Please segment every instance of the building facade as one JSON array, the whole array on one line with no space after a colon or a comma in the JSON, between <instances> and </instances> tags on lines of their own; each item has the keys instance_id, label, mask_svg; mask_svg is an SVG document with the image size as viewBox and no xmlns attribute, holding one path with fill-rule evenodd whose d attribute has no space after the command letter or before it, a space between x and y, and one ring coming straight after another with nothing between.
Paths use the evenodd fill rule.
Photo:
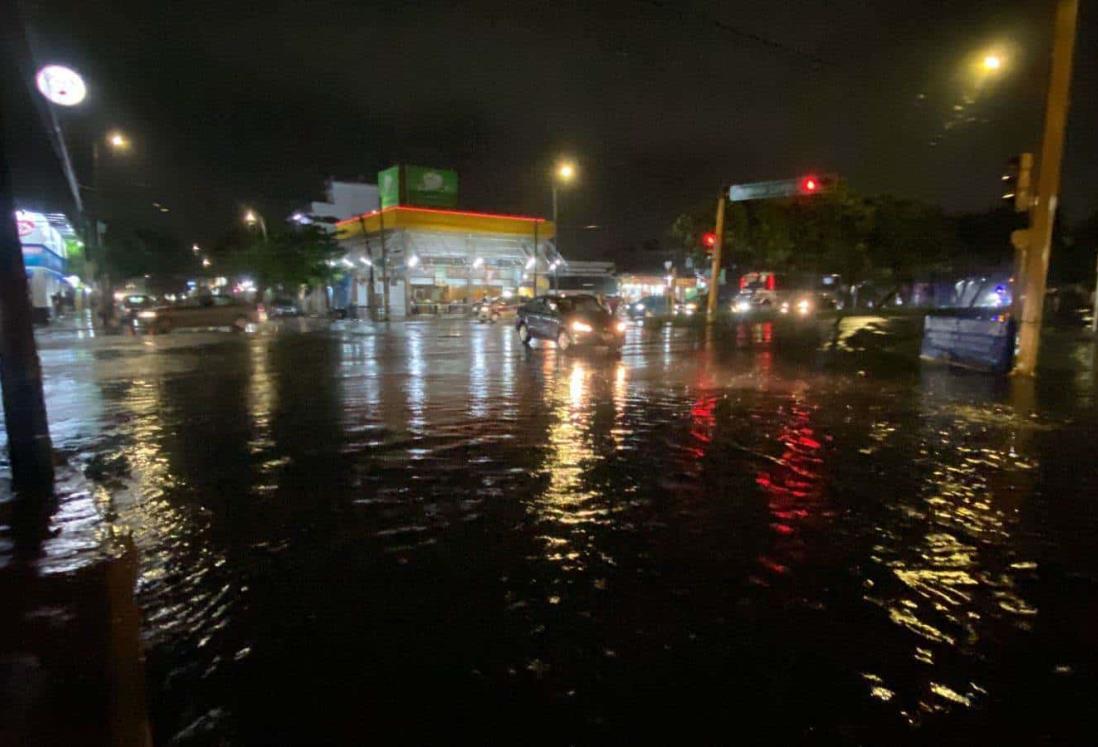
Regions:
<instances>
[{"instance_id":1,"label":"building facade","mask_svg":"<svg viewBox=\"0 0 1098 747\"><path fill-rule=\"evenodd\" d=\"M555 248L555 226L543 218L397 205L363 214L337 223L338 239L346 249L345 276L351 280L350 305L383 311L388 301L388 314L393 317L458 310L486 296L523 297L548 291L554 263L560 260Z\"/></svg>"}]
</instances>

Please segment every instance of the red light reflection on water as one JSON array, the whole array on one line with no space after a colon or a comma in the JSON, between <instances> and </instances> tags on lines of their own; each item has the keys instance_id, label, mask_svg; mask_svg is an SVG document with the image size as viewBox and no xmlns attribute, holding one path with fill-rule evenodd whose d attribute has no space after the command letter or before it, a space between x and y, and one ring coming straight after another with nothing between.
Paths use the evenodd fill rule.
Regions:
<instances>
[{"instance_id":1,"label":"red light reflection on water","mask_svg":"<svg viewBox=\"0 0 1098 747\"><path fill-rule=\"evenodd\" d=\"M770 525L774 538L771 554L758 557L759 564L773 574L782 575L788 573L790 566L804 559L804 542L801 535L803 524L819 512L823 498L822 459L821 451L823 439L815 433L810 421L811 409L803 403L795 401L789 408L781 411L778 417L786 417L777 437L782 446L782 455L756 474L756 483L765 491L772 520Z\"/></svg>"}]
</instances>

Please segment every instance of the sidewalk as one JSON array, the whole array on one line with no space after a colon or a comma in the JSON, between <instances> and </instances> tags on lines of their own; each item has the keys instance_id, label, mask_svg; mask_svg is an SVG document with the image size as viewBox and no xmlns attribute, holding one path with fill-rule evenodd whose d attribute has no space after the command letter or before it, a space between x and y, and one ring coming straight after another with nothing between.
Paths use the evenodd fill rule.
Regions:
<instances>
[{"instance_id":1,"label":"sidewalk","mask_svg":"<svg viewBox=\"0 0 1098 747\"><path fill-rule=\"evenodd\" d=\"M140 636L140 615L133 598L137 569L137 551L129 538L104 546L104 556L68 573L46 573L33 561L14 561L0 569L0 596L6 603L0 618L0 745L56 744L60 745L103 744L143 746L152 744L145 699L144 665Z\"/></svg>"}]
</instances>

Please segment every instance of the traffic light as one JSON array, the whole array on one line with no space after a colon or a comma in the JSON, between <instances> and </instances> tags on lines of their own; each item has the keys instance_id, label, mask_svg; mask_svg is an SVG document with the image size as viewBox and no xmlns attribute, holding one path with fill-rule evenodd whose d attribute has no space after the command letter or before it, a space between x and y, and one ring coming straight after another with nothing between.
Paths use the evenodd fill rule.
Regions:
<instances>
[{"instance_id":1,"label":"traffic light","mask_svg":"<svg viewBox=\"0 0 1098 747\"><path fill-rule=\"evenodd\" d=\"M717 237L715 233L711 232L705 232L701 238L701 242L706 251L712 251L716 245Z\"/></svg>"},{"instance_id":2,"label":"traffic light","mask_svg":"<svg viewBox=\"0 0 1098 747\"><path fill-rule=\"evenodd\" d=\"M1000 198L1005 202L1012 204L1016 212L1027 212L1032 204L1031 176L1034 160L1032 153L1022 153L1008 160L1006 171L1002 177L1003 192Z\"/></svg>"},{"instance_id":3,"label":"traffic light","mask_svg":"<svg viewBox=\"0 0 1098 747\"><path fill-rule=\"evenodd\" d=\"M797 190L800 195L814 195L831 191L834 187L837 180L834 176L809 174L800 178L797 183Z\"/></svg>"}]
</instances>

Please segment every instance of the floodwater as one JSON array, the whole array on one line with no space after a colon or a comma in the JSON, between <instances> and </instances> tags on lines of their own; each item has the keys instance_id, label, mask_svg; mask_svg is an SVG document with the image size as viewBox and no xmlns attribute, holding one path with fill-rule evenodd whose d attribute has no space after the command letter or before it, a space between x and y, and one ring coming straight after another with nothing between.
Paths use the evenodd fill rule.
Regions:
<instances>
[{"instance_id":1,"label":"floodwater","mask_svg":"<svg viewBox=\"0 0 1098 747\"><path fill-rule=\"evenodd\" d=\"M156 743L601 742L692 740L784 743L1082 743L1094 740L1098 696L1098 423L1093 346L1071 338L1046 347L1052 366L1035 385L925 366L852 344L885 334L871 323L853 321L833 351L760 324L708 334L694 329L632 329L620 359L596 352L562 356L551 346L525 350L508 325L482 326L462 321L270 329L253 334L185 333L151 338L45 335L41 346L55 444L82 485L63 501L43 566L62 573L107 534L130 530L141 554L137 600L143 612L150 711Z\"/></svg>"}]
</instances>

